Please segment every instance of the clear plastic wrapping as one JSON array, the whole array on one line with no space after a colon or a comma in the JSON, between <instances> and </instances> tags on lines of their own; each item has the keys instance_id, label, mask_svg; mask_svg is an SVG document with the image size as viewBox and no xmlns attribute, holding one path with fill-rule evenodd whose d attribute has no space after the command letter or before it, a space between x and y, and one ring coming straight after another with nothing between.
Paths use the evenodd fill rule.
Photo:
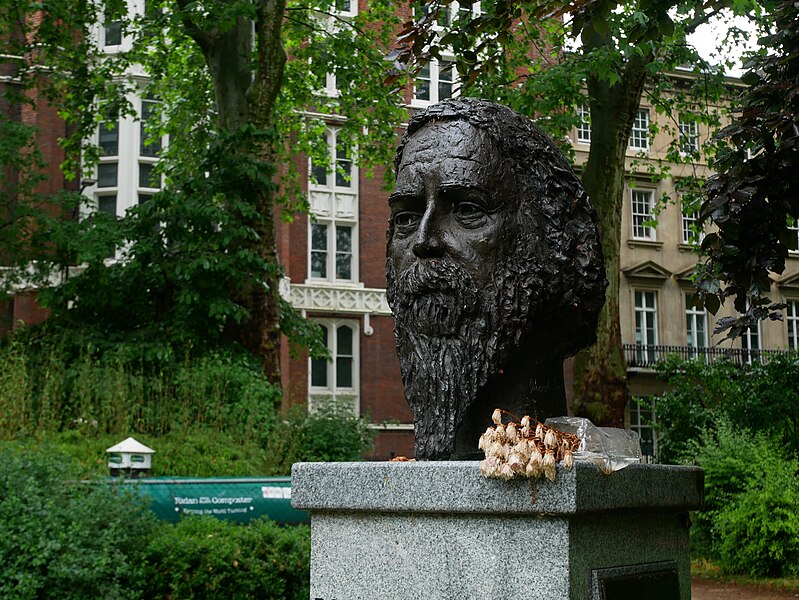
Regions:
<instances>
[{"instance_id":1,"label":"clear plastic wrapping","mask_svg":"<svg viewBox=\"0 0 799 600\"><path fill-rule=\"evenodd\" d=\"M569 433L576 434L580 439L580 446L574 456L575 461L590 461L597 465L603 473L608 474L621 469L629 465L641 462L641 453L639 437L637 432L617 428L597 427L589 420L584 418L563 416L546 419L545 425Z\"/></svg>"}]
</instances>

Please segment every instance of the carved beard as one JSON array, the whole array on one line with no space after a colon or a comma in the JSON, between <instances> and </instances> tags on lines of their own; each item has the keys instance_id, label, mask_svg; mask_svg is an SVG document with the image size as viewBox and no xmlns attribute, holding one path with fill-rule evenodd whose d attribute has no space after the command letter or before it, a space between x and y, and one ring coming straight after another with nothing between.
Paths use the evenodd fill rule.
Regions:
<instances>
[{"instance_id":1,"label":"carved beard","mask_svg":"<svg viewBox=\"0 0 799 600\"><path fill-rule=\"evenodd\" d=\"M456 432L466 412L491 374L498 371L504 349L515 346L520 330L517 319L501 319L500 313L519 306L519 300L506 286L498 287L498 281L507 281L508 277L500 277L487 289L480 290L469 273L445 257L441 259L418 261L397 276L390 260L387 271L387 295L394 314L397 346L406 398L414 414L415 456L422 459L448 459L454 450Z\"/></svg>"}]
</instances>

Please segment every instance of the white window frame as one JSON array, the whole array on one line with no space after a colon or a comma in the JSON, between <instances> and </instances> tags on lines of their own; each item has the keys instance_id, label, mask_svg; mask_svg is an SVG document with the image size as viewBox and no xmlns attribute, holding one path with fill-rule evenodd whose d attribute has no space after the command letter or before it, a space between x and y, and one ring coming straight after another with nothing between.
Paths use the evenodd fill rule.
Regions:
<instances>
[{"instance_id":1,"label":"white window frame","mask_svg":"<svg viewBox=\"0 0 799 600\"><path fill-rule=\"evenodd\" d=\"M308 186L313 218L308 219L307 283L357 284L359 280L359 234L358 169L354 160L355 151L351 150L349 155L350 179L347 186L338 185L337 176L337 166L342 160L337 157L339 128L331 126L326 129L325 133L328 150L328 158L329 166L324 183L317 182L312 179L313 165L311 160L308 161ZM312 276L312 262L314 225L327 226L326 251L326 277ZM336 256L342 253L337 247L336 227L347 227L351 228L350 267L350 278L338 278L336 271ZM323 198L324 202L317 202L318 198Z\"/></svg>"},{"instance_id":2,"label":"white window frame","mask_svg":"<svg viewBox=\"0 0 799 600\"><path fill-rule=\"evenodd\" d=\"M654 218L654 204L655 206L654 190L638 188L631 188L630 192L631 204L631 227L632 239L641 240L656 241L657 237L656 228L644 224L645 222ZM641 209L645 207L645 212Z\"/></svg>"},{"instance_id":3,"label":"white window frame","mask_svg":"<svg viewBox=\"0 0 799 600\"><path fill-rule=\"evenodd\" d=\"M744 331L740 337L743 354L747 363L750 364L754 361L760 361L760 351L762 350L761 341L762 337L761 324L760 320L757 320L754 329L749 328ZM747 311L749 306L747 302Z\"/></svg>"},{"instance_id":4,"label":"white window frame","mask_svg":"<svg viewBox=\"0 0 799 600\"><path fill-rule=\"evenodd\" d=\"M704 230L696 233L693 227L697 222L699 217L698 212L687 213L681 202L681 238L682 244L694 246L700 244L703 240L705 236Z\"/></svg>"},{"instance_id":5,"label":"white window frame","mask_svg":"<svg viewBox=\"0 0 799 600\"><path fill-rule=\"evenodd\" d=\"M163 176L157 172L157 181L158 185L142 185L141 176L142 165L147 165L155 169L159 161L159 157L142 153L145 133L145 107L146 103L157 104L159 101L149 98L139 97L138 102L138 109L139 118L137 122L138 128L138 134L136 150L137 157L136 172L136 196L129 205L141 204L141 198L151 196L161 190L163 186ZM161 137L158 155L165 149L165 138Z\"/></svg>"},{"instance_id":6,"label":"white window frame","mask_svg":"<svg viewBox=\"0 0 799 600\"><path fill-rule=\"evenodd\" d=\"M308 280L314 282L353 283L358 280L355 276L355 268L356 258L354 250L357 232L356 224L340 220L324 219L317 219L310 222L309 237L309 253ZM350 278L338 278L337 267L337 256L347 253L350 257ZM313 253L325 252L325 276L318 276L313 274ZM340 227L350 229L350 251L339 249L337 231ZM313 244L314 230L325 226L325 248L315 248Z\"/></svg>"},{"instance_id":7,"label":"white window frame","mask_svg":"<svg viewBox=\"0 0 799 600\"><path fill-rule=\"evenodd\" d=\"M97 168L94 172L94 183L84 189L84 194L93 199L95 210L99 205L98 197L116 195L116 216L123 216L128 209L139 204L141 197L151 196L160 190L160 187L140 185L140 164L156 165L159 160L158 156L149 156L141 154L142 128L141 118L144 103L150 101L139 94L127 97L137 116L123 115L116 120L117 142L117 155L100 155ZM117 186L99 186L99 167L106 164L117 164ZM99 147L101 126L97 126L92 142ZM168 135L161 138L161 152L168 146ZM163 186L163 176L160 182Z\"/></svg>"},{"instance_id":8,"label":"white window frame","mask_svg":"<svg viewBox=\"0 0 799 600\"><path fill-rule=\"evenodd\" d=\"M460 83L457 76L454 58L445 56L440 62L438 59L432 59L422 68L428 70L429 78L421 78L422 71L417 74L412 89L412 106L423 107L435 104L446 98L453 98L458 97L460 90ZM429 99L418 98L416 81L429 81ZM441 61L451 66L450 73L453 75L451 81L445 79L441 80ZM449 96L441 97L439 87L442 81L451 84L451 93Z\"/></svg>"},{"instance_id":9,"label":"white window frame","mask_svg":"<svg viewBox=\"0 0 799 600\"><path fill-rule=\"evenodd\" d=\"M691 304L691 293L684 293L685 306L686 326L686 346L689 350L688 354L692 357L698 356L700 353L691 351L701 348L709 347L707 312L705 308L697 308ZM699 344L697 338L699 337L700 329L704 339L703 344Z\"/></svg>"},{"instance_id":10,"label":"white window frame","mask_svg":"<svg viewBox=\"0 0 799 600\"><path fill-rule=\"evenodd\" d=\"M787 229L794 232L797 239L797 249L789 249L789 253L794 254L799 253L799 219L794 219L786 225Z\"/></svg>"},{"instance_id":11,"label":"white window frame","mask_svg":"<svg viewBox=\"0 0 799 600\"><path fill-rule=\"evenodd\" d=\"M454 22L461 10L461 2L454 1L444 7L445 13L440 15L434 26L435 30L440 32L449 27L450 24ZM471 8L470 13L471 19L485 13L480 1L463 4L470 4ZM415 14L421 3L417 1L412 3L413 15L414 18L418 18L420 15ZM441 24L442 16L444 17L445 23Z\"/></svg>"},{"instance_id":12,"label":"white window frame","mask_svg":"<svg viewBox=\"0 0 799 600\"><path fill-rule=\"evenodd\" d=\"M631 399L629 405L630 430L634 431L639 434L639 440L644 440L643 430L651 431L652 443L652 455L642 453L642 461L646 463L651 463L656 462L657 456L658 444L656 422L656 399L654 396L638 397L638 400L649 401L650 405L649 408L643 408L636 402L636 398ZM651 422L645 422L641 414L642 411L651 411Z\"/></svg>"},{"instance_id":13,"label":"white window frame","mask_svg":"<svg viewBox=\"0 0 799 600\"><path fill-rule=\"evenodd\" d=\"M698 123L694 120L684 120L681 115L679 122L679 146L681 155L692 155L699 153L699 138Z\"/></svg>"},{"instance_id":14,"label":"white window frame","mask_svg":"<svg viewBox=\"0 0 799 600\"><path fill-rule=\"evenodd\" d=\"M586 104L582 104L577 107L577 116L579 120L576 130L576 138L578 143L590 145L591 141L590 107Z\"/></svg>"},{"instance_id":15,"label":"white window frame","mask_svg":"<svg viewBox=\"0 0 799 600\"><path fill-rule=\"evenodd\" d=\"M335 0L332 12L336 15L342 17L354 17L358 15L358 0ZM345 2L349 4L349 8L346 10L340 9L339 6L344 4Z\"/></svg>"},{"instance_id":16,"label":"white window frame","mask_svg":"<svg viewBox=\"0 0 799 600\"><path fill-rule=\"evenodd\" d=\"M313 376L314 360L309 358L308 363L308 404L310 412L321 402L328 400L336 400L352 404L353 413L357 416L360 412L360 332L359 321L354 319L322 319L313 318L314 322L327 330L327 345L331 355L331 360L326 362L326 386L313 386ZM352 386L344 387L337 385L337 363L339 359L338 346L339 327L348 327L352 334L352 356L352 369L351 374Z\"/></svg>"},{"instance_id":17,"label":"white window frame","mask_svg":"<svg viewBox=\"0 0 799 600\"><path fill-rule=\"evenodd\" d=\"M788 306L786 308L786 323L788 334L788 347L790 350L799 351L799 300L793 299L786 300Z\"/></svg>"},{"instance_id":18,"label":"white window frame","mask_svg":"<svg viewBox=\"0 0 799 600\"><path fill-rule=\"evenodd\" d=\"M635 338L636 352L639 361L643 363L653 362L657 356L649 349L653 346L658 346L659 335L658 324L658 291L643 289L633 289L633 295Z\"/></svg>"},{"instance_id":19,"label":"white window frame","mask_svg":"<svg viewBox=\"0 0 799 600\"><path fill-rule=\"evenodd\" d=\"M649 140L649 109L643 108L638 108L632 128L628 145L631 150L648 152L650 147Z\"/></svg>"}]
</instances>

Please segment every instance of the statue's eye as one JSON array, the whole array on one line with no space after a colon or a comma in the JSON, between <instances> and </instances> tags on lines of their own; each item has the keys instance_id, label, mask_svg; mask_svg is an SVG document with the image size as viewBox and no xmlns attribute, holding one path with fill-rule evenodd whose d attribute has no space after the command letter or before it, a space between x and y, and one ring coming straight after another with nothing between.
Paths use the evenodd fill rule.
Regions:
<instances>
[{"instance_id":1,"label":"statue's eye","mask_svg":"<svg viewBox=\"0 0 799 600\"><path fill-rule=\"evenodd\" d=\"M404 232L415 229L418 225L422 216L420 213L411 211L403 211L394 215L394 224L397 229Z\"/></svg>"},{"instance_id":2,"label":"statue's eye","mask_svg":"<svg viewBox=\"0 0 799 600\"><path fill-rule=\"evenodd\" d=\"M460 223L469 226L477 226L482 224L487 214L486 208L479 204L471 202L460 202L453 207L453 213Z\"/></svg>"}]
</instances>

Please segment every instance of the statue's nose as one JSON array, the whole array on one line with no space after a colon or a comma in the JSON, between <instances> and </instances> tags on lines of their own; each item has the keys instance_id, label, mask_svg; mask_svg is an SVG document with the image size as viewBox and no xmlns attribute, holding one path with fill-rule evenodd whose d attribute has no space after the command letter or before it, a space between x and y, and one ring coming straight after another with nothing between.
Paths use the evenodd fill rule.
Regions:
<instances>
[{"instance_id":1,"label":"statue's nose","mask_svg":"<svg viewBox=\"0 0 799 600\"><path fill-rule=\"evenodd\" d=\"M446 250L441 229L435 214L434 207L430 206L424 214L417 233L418 238L412 249L415 255L419 258L435 258L443 256Z\"/></svg>"}]
</instances>

